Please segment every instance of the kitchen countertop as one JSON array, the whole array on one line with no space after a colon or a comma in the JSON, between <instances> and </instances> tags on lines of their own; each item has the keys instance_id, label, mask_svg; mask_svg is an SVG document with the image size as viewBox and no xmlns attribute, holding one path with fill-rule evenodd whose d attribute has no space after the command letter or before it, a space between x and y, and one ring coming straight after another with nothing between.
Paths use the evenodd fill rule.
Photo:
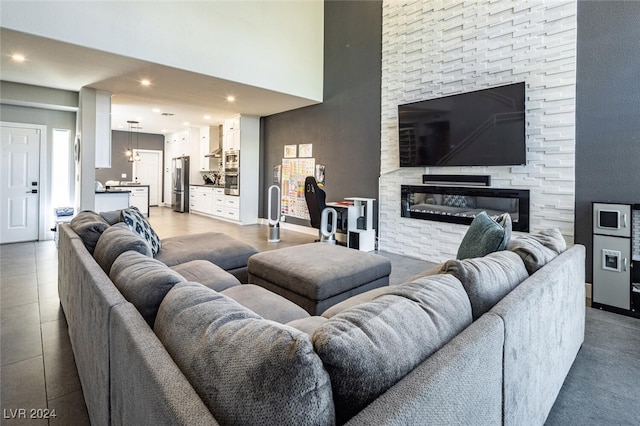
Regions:
<instances>
[{"instance_id":1,"label":"kitchen countertop","mask_svg":"<svg viewBox=\"0 0 640 426\"><path fill-rule=\"evenodd\" d=\"M207 187L220 188L224 188L224 185L218 184L196 184L190 183L189 186Z\"/></svg>"},{"instance_id":2,"label":"kitchen countertop","mask_svg":"<svg viewBox=\"0 0 640 426\"><path fill-rule=\"evenodd\" d=\"M95 192L96 194L111 193L127 193L131 192L130 190L126 189L106 189L104 190L96 190Z\"/></svg>"}]
</instances>

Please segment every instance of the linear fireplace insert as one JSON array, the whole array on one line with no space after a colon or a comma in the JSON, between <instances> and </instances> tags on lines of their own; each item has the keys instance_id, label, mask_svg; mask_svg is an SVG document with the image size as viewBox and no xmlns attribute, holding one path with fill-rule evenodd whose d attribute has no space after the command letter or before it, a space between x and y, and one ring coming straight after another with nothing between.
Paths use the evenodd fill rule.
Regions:
<instances>
[{"instance_id":1,"label":"linear fireplace insert","mask_svg":"<svg viewBox=\"0 0 640 426\"><path fill-rule=\"evenodd\" d=\"M529 190L523 189L506 189L478 187L437 186L423 185L401 185L401 213L402 217L462 224L470 224L475 216L483 211L491 216L509 212L512 220L512 227L514 231L529 232L529 219L530 197Z\"/></svg>"}]
</instances>

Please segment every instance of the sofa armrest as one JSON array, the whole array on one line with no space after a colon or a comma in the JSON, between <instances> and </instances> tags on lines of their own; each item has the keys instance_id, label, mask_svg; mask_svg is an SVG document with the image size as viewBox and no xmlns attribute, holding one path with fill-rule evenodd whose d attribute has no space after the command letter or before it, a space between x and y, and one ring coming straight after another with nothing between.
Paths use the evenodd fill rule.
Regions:
<instances>
[{"instance_id":1,"label":"sofa armrest","mask_svg":"<svg viewBox=\"0 0 640 426\"><path fill-rule=\"evenodd\" d=\"M218 423L143 318L132 304L126 303L114 307L112 311L110 330L111 396L112 424L117 425L142 424L167 425L218 425Z\"/></svg>"},{"instance_id":2,"label":"sofa armrest","mask_svg":"<svg viewBox=\"0 0 640 426\"><path fill-rule=\"evenodd\" d=\"M422 363L395 385L346 423L352 426L416 424L502 424L502 374L504 334L502 320L495 315L487 313L473 323L434 354Z\"/></svg>"},{"instance_id":3,"label":"sofa armrest","mask_svg":"<svg viewBox=\"0 0 640 426\"><path fill-rule=\"evenodd\" d=\"M529 277L494 306L491 311L503 319L505 330L504 389L504 425L543 424L554 403L571 366L584 340L585 320L585 246L576 245L561 254Z\"/></svg>"}]
</instances>

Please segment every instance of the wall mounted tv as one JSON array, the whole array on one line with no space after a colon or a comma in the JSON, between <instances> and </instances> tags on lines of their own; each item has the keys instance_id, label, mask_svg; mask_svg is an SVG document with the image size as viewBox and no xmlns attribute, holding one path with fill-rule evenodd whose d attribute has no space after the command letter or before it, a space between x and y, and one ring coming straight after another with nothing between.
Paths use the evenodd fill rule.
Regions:
<instances>
[{"instance_id":1,"label":"wall mounted tv","mask_svg":"<svg viewBox=\"0 0 640 426\"><path fill-rule=\"evenodd\" d=\"M399 151L401 167L429 166L498 166L526 164L525 101L525 82L496 87L402 105L398 105L399 129Z\"/></svg>"}]
</instances>

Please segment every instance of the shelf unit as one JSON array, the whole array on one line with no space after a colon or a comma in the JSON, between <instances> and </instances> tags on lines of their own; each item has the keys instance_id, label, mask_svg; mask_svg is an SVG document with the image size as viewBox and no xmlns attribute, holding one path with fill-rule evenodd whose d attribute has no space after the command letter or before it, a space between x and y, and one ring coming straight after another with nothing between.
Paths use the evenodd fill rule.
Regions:
<instances>
[{"instance_id":1,"label":"shelf unit","mask_svg":"<svg viewBox=\"0 0 640 426\"><path fill-rule=\"evenodd\" d=\"M640 204L618 203L605 203L593 202L593 307L635 317L640 318Z\"/></svg>"}]
</instances>

